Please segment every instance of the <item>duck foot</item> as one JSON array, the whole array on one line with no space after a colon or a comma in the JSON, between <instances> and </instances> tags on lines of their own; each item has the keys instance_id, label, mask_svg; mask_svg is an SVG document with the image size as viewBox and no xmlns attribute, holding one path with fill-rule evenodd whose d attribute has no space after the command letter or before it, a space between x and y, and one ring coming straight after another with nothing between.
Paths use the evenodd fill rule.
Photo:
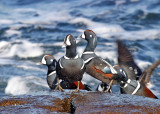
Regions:
<instances>
[{"instance_id":1,"label":"duck foot","mask_svg":"<svg viewBox=\"0 0 160 114\"><path fill-rule=\"evenodd\" d=\"M73 93L78 92L80 91L79 86L79 82L78 80L78 85L76 89L72 91Z\"/></svg>"},{"instance_id":2,"label":"duck foot","mask_svg":"<svg viewBox=\"0 0 160 114\"><path fill-rule=\"evenodd\" d=\"M58 85L57 86L55 89L56 90L60 90L58 91L64 92L64 89L61 87L59 78L57 78Z\"/></svg>"},{"instance_id":3,"label":"duck foot","mask_svg":"<svg viewBox=\"0 0 160 114\"><path fill-rule=\"evenodd\" d=\"M66 92L65 91L60 85L59 83L55 89L56 90L58 90L62 92Z\"/></svg>"},{"instance_id":4,"label":"duck foot","mask_svg":"<svg viewBox=\"0 0 160 114\"><path fill-rule=\"evenodd\" d=\"M104 92L107 93L112 93L111 88L111 86L113 82L113 80L111 80L106 91Z\"/></svg>"}]
</instances>

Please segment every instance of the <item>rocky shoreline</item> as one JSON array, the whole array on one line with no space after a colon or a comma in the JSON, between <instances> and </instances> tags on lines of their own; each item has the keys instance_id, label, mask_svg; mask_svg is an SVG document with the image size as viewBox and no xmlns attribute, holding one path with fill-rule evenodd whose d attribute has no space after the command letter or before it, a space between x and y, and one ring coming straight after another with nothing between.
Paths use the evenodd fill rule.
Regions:
<instances>
[{"instance_id":1,"label":"rocky shoreline","mask_svg":"<svg viewBox=\"0 0 160 114\"><path fill-rule=\"evenodd\" d=\"M25 114L32 113L38 114L37 113L89 113L138 113L144 114L147 113L160 113L160 100L158 99L145 98L145 97L129 95L118 94L114 94L95 92L87 92L73 93L59 92L59 95L38 95L32 96L34 95L15 96L3 98L0 99L0 109L1 113L12 113L12 114L16 113L21 113Z\"/></svg>"}]
</instances>

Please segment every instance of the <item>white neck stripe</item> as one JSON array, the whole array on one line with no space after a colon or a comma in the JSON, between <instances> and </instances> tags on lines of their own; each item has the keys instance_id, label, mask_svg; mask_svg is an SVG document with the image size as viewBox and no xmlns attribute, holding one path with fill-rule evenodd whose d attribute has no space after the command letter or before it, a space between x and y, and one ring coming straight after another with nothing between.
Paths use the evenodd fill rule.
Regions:
<instances>
[{"instance_id":1,"label":"white neck stripe","mask_svg":"<svg viewBox=\"0 0 160 114\"><path fill-rule=\"evenodd\" d=\"M66 56L63 57L68 60L69 59L71 59Z\"/></svg>"},{"instance_id":2,"label":"white neck stripe","mask_svg":"<svg viewBox=\"0 0 160 114\"><path fill-rule=\"evenodd\" d=\"M88 51L87 52L83 52L83 54L94 54L94 52Z\"/></svg>"},{"instance_id":3,"label":"white neck stripe","mask_svg":"<svg viewBox=\"0 0 160 114\"><path fill-rule=\"evenodd\" d=\"M92 58L89 58L83 62L86 64L87 63L95 57L90 57Z\"/></svg>"},{"instance_id":4,"label":"white neck stripe","mask_svg":"<svg viewBox=\"0 0 160 114\"><path fill-rule=\"evenodd\" d=\"M61 63L61 59L60 58L59 64L61 68L64 68Z\"/></svg>"},{"instance_id":5,"label":"white neck stripe","mask_svg":"<svg viewBox=\"0 0 160 114\"><path fill-rule=\"evenodd\" d=\"M73 59L78 59L79 55L78 57L78 53ZM66 56L63 57L68 60L70 59L72 59Z\"/></svg>"},{"instance_id":6,"label":"white neck stripe","mask_svg":"<svg viewBox=\"0 0 160 114\"><path fill-rule=\"evenodd\" d=\"M85 63L83 60L83 66L82 64L81 71L84 67Z\"/></svg>"},{"instance_id":7,"label":"white neck stripe","mask_svg":"<svg viewBox=\"0 0 160 114\"><path fill-rule=\"evenodd\" d=\"M77 54L74 59L78 59L79 55L78 57L78 54Z\"/></svg>"},{"instance_id":8,"label":"white neck stripe","mask_svg":"<svg viewBox=\"0 0 160 114\"><path fill-rule=\"evenodd\" d=\"M52 72L47 76L50 76L56 73L56 71L54 71Z\"/></svg>"},{"instance_id":9,"label":"white neck stripe","mask_svg":"<svg viewBox=\"0 0 160 114\"><path fill-rule=\"evenodd\" d=\"M133 96L136 92L137 94L137 92L140 88L140 83L137 81L138 84L136 88L133 92L132 94Z\"/></svg>"}]
</instances>

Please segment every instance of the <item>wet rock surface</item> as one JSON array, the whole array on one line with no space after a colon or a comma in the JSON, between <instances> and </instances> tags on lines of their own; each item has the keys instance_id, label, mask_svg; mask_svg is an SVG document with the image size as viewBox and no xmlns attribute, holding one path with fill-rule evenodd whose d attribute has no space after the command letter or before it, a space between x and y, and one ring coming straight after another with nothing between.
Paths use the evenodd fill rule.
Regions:
<instances>
[{"instance_id":1,"label":"wet rock surface","mask_svg":"<svg viewBox=\"0 0 160 114\"><path fill-rule=\"evenodd\" d=\"M83 113L132 113L160 113L160 100L158 99L154 99L138 96L125 95L117 94L100 93L96 92L80 92L78 93L62 92L57 93L54 96L54 92L50 95L35 95L37 96L30 95L18 96L1 98L0 101L0 112L3 113L21 113L25 114L32 113Z\"/></svg>"}]
</instances>

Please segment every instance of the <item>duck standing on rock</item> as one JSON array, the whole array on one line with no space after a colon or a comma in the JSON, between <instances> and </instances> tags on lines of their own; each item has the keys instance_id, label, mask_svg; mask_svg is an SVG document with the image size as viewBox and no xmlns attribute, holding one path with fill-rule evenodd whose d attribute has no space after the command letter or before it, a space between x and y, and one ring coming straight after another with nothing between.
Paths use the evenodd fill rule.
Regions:
<instances>
[{"instance_id":1,"label":"duck standing on rock","mask_svg":"<svg viewBox=\"0 0 160 114\"><path fill-rule=\"evenodd\" d=\"M109 86L107 90L105 91L108 92L109 92L111 84L113 83L114 84L118 84L116 83L122 80L125 80L126 79L125 75L121 74L117 74L120 73L116 71L115 68L114 68L106 61L100 57L96 55L94 51L97 45L97 37L95 33L91 30L85 30L83 34L79 37L86 40L87 41L87 45L81 57L84 61L85 62L86 72L93 77L101 81L103 82L101 83L105 83L109 84Z\"/></svg>"},{"instance_id":2,"label":"duck standing on rock","mask_svg":"<svg viewBox=\"0 0 160 114\"><path fill-rule=\"evenodd\" d=\"M49 55L45 55L44 57L43 55L43 59L42 57L41 63L47 66L48 68L47 77L47 81L48 85L50 88L50 89L54 90L57 86L57 79L56 68L57 62L55 58L53 56ZM63 89L76 89L78 85L78 82L77 81L72 83L70 82L62 81L61 79L60 84ZM81 82L79 82L79 87L80 89L84 89L90 91L91 91L91 90L89 86L84 84Z\"/></svg>"},{"instance_id":3,"label":"duck standing on rock","mask_svg":"<svg viewBox=\"0 0 160 114\"><path fill-rule=\"evenodd\" d=\"M56 90L57 89L61 90L59 91L64 91L62 87L61 87L59 83L59 79L61 79L67 82L74 82L78 81L77 88L74 92L78 92L79 90L80 82L82 79L83 75L85 71L85 64L83 60L83 59L80 58L77 53L76 50L77 44L76 46L76 41L72 35L67 35L64 40L64 45L62 46L66 47L66 52L65 56L61 57L58 62L56 68L58 83Z\"/></svg>"},{"instance_id":4,"label":"duck standing on rock","mask_svg":"<svg viewBox=\"0 0 160 114\"><path fill-rule=\"evenodd\" d=\"M149 81L153 70L160 64L160 60L158 60L154 63L142 73L140 69L135 63L133 57L125 45L124 46L120 40L117 41L118 49L118 61L120 66L125 69L126 73L128 77L128 80L126 81L121 82L120 86L121 88L121 93L124 94L128 94L142 96L158 99L151 91L151 90L148 89L146 85Z\"/></svg>"},{"instance_id":5,"label":"duck standing on rock","mask_svg":"<svg viewBox=\"0 0 160 114\"><path fill-rule=\"evenodd\" d=\"M46 55L42 58L41 63L47 66L48 67L47 78L47 82L50 88L50 89L54 89L58 86L56 85L57 83L56 68L57 62L55 58L53 56L49 55Z\"/></svg>"}]
</instances>

